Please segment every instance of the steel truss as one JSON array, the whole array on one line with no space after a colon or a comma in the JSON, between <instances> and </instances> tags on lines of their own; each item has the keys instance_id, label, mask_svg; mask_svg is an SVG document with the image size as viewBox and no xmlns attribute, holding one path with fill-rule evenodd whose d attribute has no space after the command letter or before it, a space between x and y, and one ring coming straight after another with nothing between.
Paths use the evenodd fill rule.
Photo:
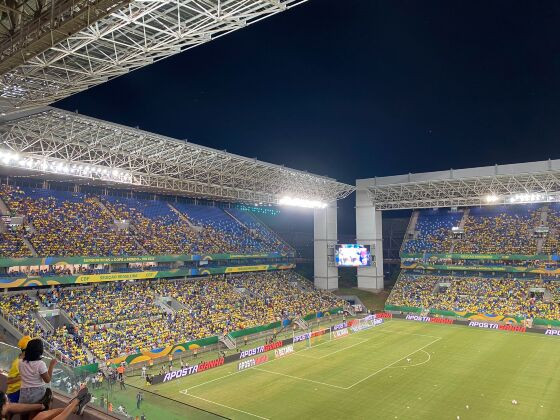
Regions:
<instances>
[{"instance_id":1,"label":"steel truss","mask_svg":"<svg viewBox=\"0 0 560 420\"><path fill-rule=\"evenodd\" d=\"M3 74L0 79L0 112L8 113L20 109L28 109L49 104L83 90L185 50L201 44L302 3L308 0L132 0L123 7L92 23L88 27L70 35L60 42L55 42L46 50L26 58L24 63Z\"/></svg>"},{"instance_id":2,"label":"steel truss","mask_svg":"<svg viewBox=\"0 0 560 420\"><path fill-rule=\"evenodd\" d=\"M406 182L384 185L376 185L372 182L367 188L372 201L377 210L415 209L424 208L455 207L503 204L511 204L510 198L519 194L540 194L541 198L532 198L527 201L536 202L558 201L560 197L560 170L552 169L542 172L473 177L460 179L430 180L415 182Z\"/></svg>"},{"instance_id":3,"label":"steel truss","mask_svg":"<svg viewBox=\"0 0 560 420\"><path fill-rule=\"evenodd\" d=\"M39 159L48 163L63 162L69 165L94 165L130 174L130 181L128 187L216 200L270 204L276 204L284 195L329 203L347 197L355 188L332 179L311 174L220 151L186 142L52 108L24 117L6 122L0 126L0 150L14 152L22 159ZM0 161L0 166L7 163Z\"/></svg>"}]
</instances>

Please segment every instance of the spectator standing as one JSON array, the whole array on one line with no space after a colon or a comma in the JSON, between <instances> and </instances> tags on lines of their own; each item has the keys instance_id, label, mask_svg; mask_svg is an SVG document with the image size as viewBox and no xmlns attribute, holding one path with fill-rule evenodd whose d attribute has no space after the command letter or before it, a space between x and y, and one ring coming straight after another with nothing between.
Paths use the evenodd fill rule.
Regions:
<instances>
[{"instance_id":1,"label":"spectator standing","mask_svg":"<svg viewBox=\"0 0 560 420\"><path fill-rule=\"evenodd\" d=\"M32 338L28 336L24 336L19 340L18 345L21 351L20 355L12 362L10 369L8 373L7 386L7 395L9 402L16 403L19 401L20 390L21 386L21 380L19 372L19 364L20 360L24 358L24 353L28 343Z\"/></svg>"},{"instance_id":2,"label":"spectator standing","mask_svg":"<svg viewBox=\"0 0 560 420\"><path fill-rule=\"evenodd\" d=\"M58 360L52 359L49 364L48 369L42 358L44 349L42 339L31 339L27 345L23 359L19 363L19 369L21 380L21 385L19 403L34 403L40 400L45 395L46 389L46 384L51 382L53 371Z\"/></svg>"}]
</instances>

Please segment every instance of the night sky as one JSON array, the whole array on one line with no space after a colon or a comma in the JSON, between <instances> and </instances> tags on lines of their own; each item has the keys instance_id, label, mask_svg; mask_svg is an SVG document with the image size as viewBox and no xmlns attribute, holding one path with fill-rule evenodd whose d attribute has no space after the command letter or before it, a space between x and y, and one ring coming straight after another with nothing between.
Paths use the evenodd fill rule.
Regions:
<instances>
[{"instance_id":1,"label":"night sky","mask_svg":"<svg viewBox=\"0 0 560 420\"><path fill-rule=\"evenodd\" d=\"M231 152L325 175L354 185L355 178L559 158L560 118L560 2L486 1L311 0L302 5L184 53L136 71L55 104L55 106L108 120ZM350 234L353 230L353 197L341 204L340 231Z\"/></svg>"}]
</instances>

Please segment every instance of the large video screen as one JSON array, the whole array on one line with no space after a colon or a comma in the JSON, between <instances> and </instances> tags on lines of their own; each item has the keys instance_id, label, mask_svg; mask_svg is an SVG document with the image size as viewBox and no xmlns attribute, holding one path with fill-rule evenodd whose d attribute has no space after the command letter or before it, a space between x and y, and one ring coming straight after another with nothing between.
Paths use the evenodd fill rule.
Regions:
<instances>
[{"instance_id":1,"label":"large video screen","mask_svg":"<svg viewBox=\"0 0 560 420\"><path fill-rule=\"evenodd\" d=\"M367 266L371 265L371 254L369 245L349 244L338 244L335 249L335 264L339 267L354 267Z\"/></svg>"}]
</instances>

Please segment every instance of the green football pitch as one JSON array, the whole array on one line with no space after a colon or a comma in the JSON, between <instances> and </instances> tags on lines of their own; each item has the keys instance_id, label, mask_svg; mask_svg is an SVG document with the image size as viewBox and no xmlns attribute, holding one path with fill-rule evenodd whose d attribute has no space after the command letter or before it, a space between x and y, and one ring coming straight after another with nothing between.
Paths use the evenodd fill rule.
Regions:
<instances>
[{"instance_id":1,"label":"green football pitch","mask_svg":"<svg viewBox=\"0 0 560 420\"><path fill-rule=\"evenodd\" d=\"M293 354L239 372L235 363L149 388L150 392L234 419L308 419L499 419L560 418L560 338L541 335L485 330L460 326L426 324L400 320L390 320L379 326L335 340L322 339L313 343L298 343ZM170 401L159 405L158 410L145 414L148 419L210 418L202 413L196 413Z\"/></svg>"}]
</instances>

